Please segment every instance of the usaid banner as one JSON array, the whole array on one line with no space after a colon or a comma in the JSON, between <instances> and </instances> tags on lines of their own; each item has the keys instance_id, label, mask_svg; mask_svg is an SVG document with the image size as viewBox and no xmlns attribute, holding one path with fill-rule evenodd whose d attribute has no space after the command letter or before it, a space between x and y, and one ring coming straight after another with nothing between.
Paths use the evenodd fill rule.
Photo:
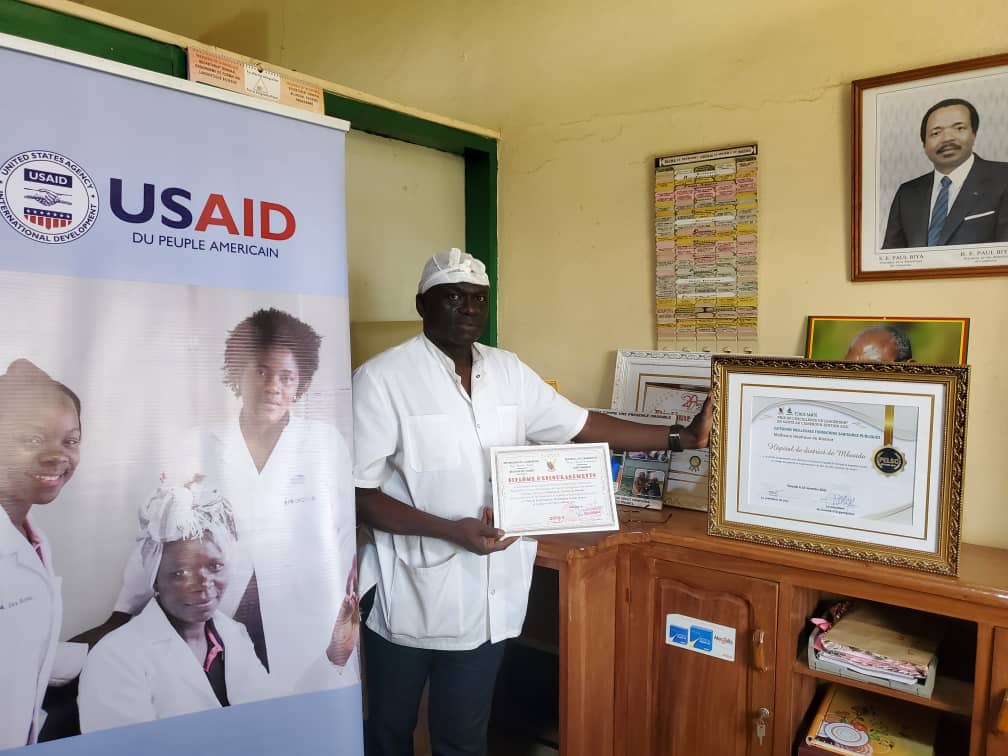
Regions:
<instances>
[{"instance_id":1,"label":"usaid banner","mask_svg":"<svg viewBox=\"0 0 1008 756\"><path fill-rule=\"evenodd\" d=\"M0 72L6 85L0 157L0 666L0 751L31 754L362 754L359 636L353 495L344 185L344 123L0 34Z\"/></svg>"}]
</instances>

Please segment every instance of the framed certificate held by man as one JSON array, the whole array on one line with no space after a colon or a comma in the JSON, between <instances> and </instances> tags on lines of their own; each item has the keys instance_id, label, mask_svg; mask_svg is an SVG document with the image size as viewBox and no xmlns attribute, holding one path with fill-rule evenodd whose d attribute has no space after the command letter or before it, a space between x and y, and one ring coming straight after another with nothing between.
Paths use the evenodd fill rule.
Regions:
<instances>
[{"instance_id":1,"label":"framed certificate held by man","mask_svg":"<svg viewBox=\"0 0 1008 756\"><path fill-rule=\"evenodd\" d=\"M711 506L708 531L715 535L944 574L957 574L968 383L968 367L832 362L771 358L714 356L712 364L715 413L711 439Z\"/></svg>"},{"instance_id":2,"label":"framed certificate held by man","mask_svg":"<svg viewBox=\"0 0 1008 756\"><path fill-rule=\"evenodd\" d=\"M613 488L611 458L608 443L496 447L491 449L491 469L495 526L509 536L523 536L617 530L619 526Z\"/></svg>"}]
</instances>

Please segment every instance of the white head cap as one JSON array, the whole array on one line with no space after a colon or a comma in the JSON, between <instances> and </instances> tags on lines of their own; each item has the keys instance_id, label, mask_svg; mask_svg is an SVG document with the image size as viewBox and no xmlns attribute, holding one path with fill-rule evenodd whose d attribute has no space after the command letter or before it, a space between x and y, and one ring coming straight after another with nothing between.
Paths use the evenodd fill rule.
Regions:
<instances>
[{"instance_id":1,"label":"white head cap","mask_svg":"<svg viewBox=\"0 0 1008 756\"><path fill-rule=\"evenodd\" d=\"M146 599L153 597L153 585L160 565L165 543L182 540L202 538L206 532L210 533L219 547L225 551L232 546L236 538L236 528L230 502L217 490L202 486L203 476L197 475L185 485L168 486L163 475L160 487L139 510L140 532L138 537L140 562L145 578L145 586L150 589Z\"/></svg>"},{"instance_id":2,"label":"white head cap","mask_svg":"<svg viewBox=\"0 0 1008 756\"><path fill-rule=\"evenodd\" d=\"M418 294L422 294L434 286L451 283L469 283L489 287L489 279L486 273L485 265L471 255L453 247L450 251L436 254L428 260L424 266L418 286Z\"/></svg>"}]
</instances>

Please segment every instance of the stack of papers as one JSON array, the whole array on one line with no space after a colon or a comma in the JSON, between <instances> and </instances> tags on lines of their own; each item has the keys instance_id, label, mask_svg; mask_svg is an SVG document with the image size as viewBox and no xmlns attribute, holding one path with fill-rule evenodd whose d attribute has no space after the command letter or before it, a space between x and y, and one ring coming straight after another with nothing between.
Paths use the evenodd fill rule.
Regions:
<instances>
[{"instance_id":1,"label":"stack of papers","mask_svg":"<svg viewBox=\"0 0 1008 756\"><path fill-rule=\"evenodd\" d=\"M828 630L817 637L814 644L819 658L847 668L863 675L910 685L925 683L941 637L941 625L928 616L895 607L859 602L853 606Z\"/></svg>"},{"instance_id":2,"label":"stack of papers","mask_svg":"<svg viewBox=\"0 0 1008 756\"><path fill-rule=\"evenodd\" d=\"M933 756L938 717L937 711L875 694L834 685L829 688L806 735L805 743L827 753L848 754L887 754L891 756Z\"/></svg>"}]
</instances>

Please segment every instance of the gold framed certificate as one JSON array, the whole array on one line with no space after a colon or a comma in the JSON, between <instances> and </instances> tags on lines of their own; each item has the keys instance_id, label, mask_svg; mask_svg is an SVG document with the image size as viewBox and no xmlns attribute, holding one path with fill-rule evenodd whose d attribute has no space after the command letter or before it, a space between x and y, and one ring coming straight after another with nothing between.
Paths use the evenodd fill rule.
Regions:
<instances>
[{"instance_id":1,"label":"gold framed certificate","mask_svg":"<svg viewBox=\"0 0 1008 756\"><path fill-rule=\"evenodd\" d=\"M712 393L716 402L711 440L711 502L709 534L944 574L957 574L969 368L899 363L851 363L772 358L715 356L712 360Z\"/></svg>"},{"instance_id":2,"label":"gold framed certificate","mask_svg":"<svg viewBox=\"0 0 1008 756\"><path fill-rule=\"evenodd\" d=\"M508 536L525 536L618 530L619 526L613 488L611 458L608 443L595 444L538 445L491 448L491 471L495 525Z\"/></svg>"}]
</instances>

